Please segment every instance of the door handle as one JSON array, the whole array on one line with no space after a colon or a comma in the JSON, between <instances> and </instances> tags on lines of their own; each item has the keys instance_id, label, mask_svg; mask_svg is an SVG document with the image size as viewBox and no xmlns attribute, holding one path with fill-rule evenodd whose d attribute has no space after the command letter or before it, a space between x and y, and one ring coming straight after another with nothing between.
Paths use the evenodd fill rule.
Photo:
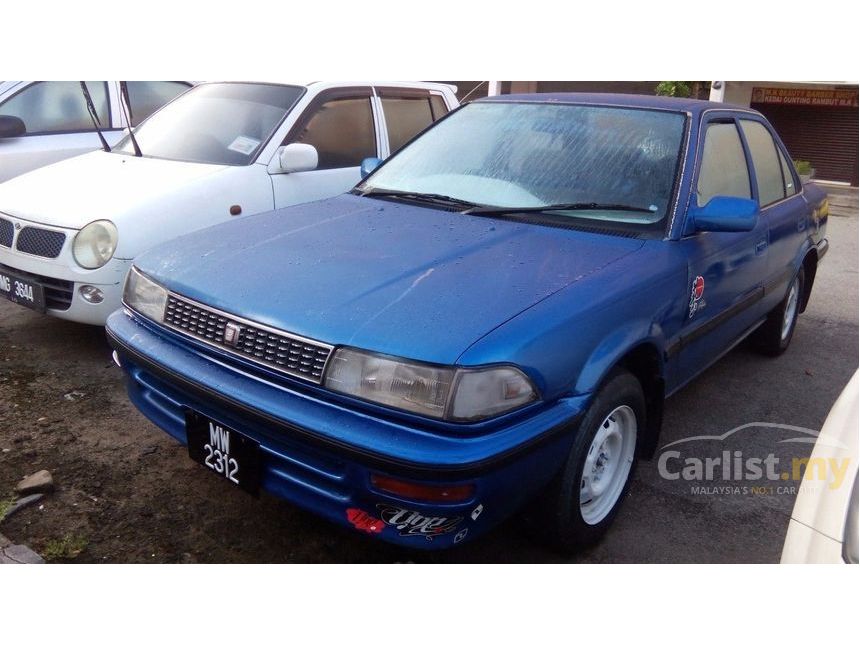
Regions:
<instances>
[{"instance_id":1,"label":"door handle","mask_svg":"<svg viewBox=\"0 0 860 645\"><path fill-rule=\"evenodd\" d=\"M797 231L799 232L803 232L806 228L806 219L805 217L798 219L797 226Z\"/></svg>"},{"instance_id":2,"label":"door handle","mask_svg":"<svg viewBox=\"0 0 860 645\"><path fill-rule=\"evenodd\" d=\"M767 247L768 244L766 239L762 239L757 242L755 249L755 251L757 255L763 253Z\"/></svg>"}]
</instances>

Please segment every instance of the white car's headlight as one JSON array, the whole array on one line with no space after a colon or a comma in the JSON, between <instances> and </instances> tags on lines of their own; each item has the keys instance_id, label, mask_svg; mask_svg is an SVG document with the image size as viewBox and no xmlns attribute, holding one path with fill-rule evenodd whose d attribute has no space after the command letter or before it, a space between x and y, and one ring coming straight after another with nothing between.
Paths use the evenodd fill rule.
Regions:
<instances>
[{"instance_id":1,"label":"white car's headlight","mask_svg":"<svg viewBox=\"0 0 860 645\"><path fill-rule=\"evenodd\" d=\"M349 348L337 349L326 374L324 386L332 390L417 414L454 421L475 421L498 415L538 399L536 390L527 377L516 368L506 366L477 369L437 367L382 356Z\"/></svg>"},{"instance_id":2,"label":"white car's headlight","mask_svg":"<svg viewBox=\"0 0 860 645\"><path fill-rule=\"evenodd\" d=\"M123 302L133 310L148 318L157 322L162 322L168 294L167 290L156 283L140 272L133 266L127 276L123 293Z\"/></svg>"},{"instance_id":3,"label":"white car's headlight","mask_svg":"<svg viewBox=\"0 0 860 645\"><path fill-rule=\"evenodd\" d=\"M94 269L102 267L112 258L117 246L118 236L116 226L108 220L97 220L83 227L75 236L72 248L74 260L82 267L88 269Z\"/></svg>"}]
</instances>

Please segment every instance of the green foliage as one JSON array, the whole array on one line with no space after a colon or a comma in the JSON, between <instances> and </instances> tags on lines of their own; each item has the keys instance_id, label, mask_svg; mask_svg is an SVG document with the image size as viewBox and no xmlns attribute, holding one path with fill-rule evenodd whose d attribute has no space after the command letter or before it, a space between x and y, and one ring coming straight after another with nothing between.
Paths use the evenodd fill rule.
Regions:
<instances>
[{"instance_id":1,"label":"green foliage","mask_svg":"<svg viewBox=\"0 0 860 645\"><path fill-rule=\"evenodd\" d=\"M690 84L684 81L661 81L655 89L655 95L686 98L691 97L692 91Z\"/></svg>"},{"instance_id":2,"label":"green foliage","mask_svg":"<svg viewBox=\"0 0 860 645\"><path fill-rule=\"evenodd\" d=\"M810 161L797 159L793 161L797 172L801 175L810 175L812 171L812 166Z\"/></svg>"},{"instance_id":3,"label":"green foliage","mask_svg":"<svg viewBox=\"0 0 860 645\"><path fill-rule=\"evenodd\" d=\"M0 522L4 519L6 514L14 502L12 499L0 499Z\"/></svg>"},{"instance_id":4,"label":"green foliage","mask_svg":"<svg viewBox=\"0 0 860 645\"><path fill-rule=\"evenodd\" d=\"M49 561L64 560L71 560L77 557L86 547L88 542L85 538L78 536L67 535L61 539L55 539L49 540L46 544L42 554L45 559Z\"/></svg>"}]
</instances>

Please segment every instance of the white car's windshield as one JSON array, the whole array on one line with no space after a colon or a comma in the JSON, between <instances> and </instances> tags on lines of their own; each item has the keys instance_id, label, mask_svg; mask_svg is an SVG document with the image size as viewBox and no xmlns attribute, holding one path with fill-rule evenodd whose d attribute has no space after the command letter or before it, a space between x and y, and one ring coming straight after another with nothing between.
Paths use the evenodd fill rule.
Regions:
<instances>
[{"instance_id":1,"label":"white car's windshield","mask_svg":"<svg viewBox=\"0 0 860 645\"><path fill-rule=\"evenodd\" d=\"M657 227L666 214L673 194L686 118L682 113L644 109L562 104L490 102L471 103L435 126L402 150L356 189L364 194L398 192L420 196L444 197L478 206L472 212L511 211L521 210L539 213L549 207L553 215Z\"/></svg>"},{"instance_id":2,"label":"white car's windshield","mask_svg":"<svg viewBox=\"0 0 860 645\"><path fill-rule=\"evenodd\" d=\"M133 131L143 156L174 160L229 165L246 165L252 163L260 150L304 91L302 87L249 83L217 83L198 86L187 92L154 114ZM113 151L125 154L134 154L134 146L128 136L117 144Z\"/></svg>"}]
</instances>

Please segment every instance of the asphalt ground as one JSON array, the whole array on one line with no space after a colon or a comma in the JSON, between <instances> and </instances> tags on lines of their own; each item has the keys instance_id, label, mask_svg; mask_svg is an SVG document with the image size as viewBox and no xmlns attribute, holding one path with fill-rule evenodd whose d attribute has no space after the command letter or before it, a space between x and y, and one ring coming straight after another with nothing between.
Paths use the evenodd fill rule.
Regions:
<instances>
[{"instance_id":1,"label":"asphalt ground","mask_svg":"<svg viewBox=\"0 0 860 645\"><path fill-rule=\"evenodd\" d=\"M126 399L121 372L112 364L103 331L39 315L2 300L0 306L0 502L11 497L17 480L44 467L53 473L57 490L36 506L19 511L0 524L0 530L15 543L28 544L43 555L82 562L678 562L778 562L795 494L802 482L728 476L718 467L711 478L684 479L682 465L721 457L726 450L742 459L776 457L784 465L811 452L812 444L788 441L820 428L830 408L858 365L858 214L830 217L828 235L832 248L818 271L810 305L799 321L791 347L781 358L765 358L742 344L667 402L658 458L639 463L631 490L611 531L598 546L569 558L534 543L514 518L480 540L450 551L431 553L405 551L335 527L284 502L265 496L255 499L221 481L189 459L186 450L143 418ZM677 451L660 474L660 455L672 450ZM718 436L745 425L724 439L691 439Z\"/></svg>"}]
</instances>

